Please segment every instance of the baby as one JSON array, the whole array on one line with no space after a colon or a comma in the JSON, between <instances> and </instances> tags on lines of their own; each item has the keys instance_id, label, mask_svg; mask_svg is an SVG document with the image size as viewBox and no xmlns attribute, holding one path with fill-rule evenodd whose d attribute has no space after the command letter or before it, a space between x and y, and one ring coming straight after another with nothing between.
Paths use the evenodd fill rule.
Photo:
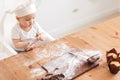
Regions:
<instances>
[{"instance_id":1,"label":"baby","mask_svg":"<svg viewBox=\"0 0 120 80\"><path fill-rule=\"evenodd\" d=\"M16 18L18 22L13 28L12 31L12 40L14 47L16 50L17 51L21 51L30 50L36 47L37 45L34 43L38 41L40 42L40 44L46 43L46 42L54 40L54 39L41 28L40 28L39 24L35 21L36 13L36 9L34 4L30 2L28 4L21 6L18 7L15 11Z\"/></svg>"}]
</instances>

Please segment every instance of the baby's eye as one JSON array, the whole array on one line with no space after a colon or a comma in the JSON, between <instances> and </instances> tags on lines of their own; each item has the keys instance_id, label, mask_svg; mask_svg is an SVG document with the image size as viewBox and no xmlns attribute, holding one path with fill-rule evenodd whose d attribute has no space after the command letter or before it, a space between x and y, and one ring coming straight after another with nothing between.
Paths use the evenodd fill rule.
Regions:
<instances>
[{"instance_id":1,"label":"baby's eye","mask_svg":"<svg viewBox=\"0 0 120 80\"><path fill-rule=\"evenodd\" d=\"M35 18L31 19L26 19L26 21L36 20L35 19Z\"/></svg>"},{"instance_id":2,"label":"baby's eye","mask_svg":"<svg viewBox=\"0 0 120 80\"><path fill-rule=\"evenodd\" d=\"M25 19L26 21L30 21L30 19Z\"/></svg>"}]
</instances>

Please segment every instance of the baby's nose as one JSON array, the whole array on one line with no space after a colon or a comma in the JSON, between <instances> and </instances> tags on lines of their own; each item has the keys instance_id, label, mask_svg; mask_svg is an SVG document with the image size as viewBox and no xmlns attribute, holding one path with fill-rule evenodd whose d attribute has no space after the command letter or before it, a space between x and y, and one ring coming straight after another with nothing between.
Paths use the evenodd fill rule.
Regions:
<instances>
[{"instance_id":1,"label":"baby's nose","mask_svg":"<svg viewBox=\"0 0 120 80\"><path fill-rule=\"evenodd\" d=\"M32 24L36 21L33 19L32 19L30 20L30 24Z\"/></svg>"}]
</instances>

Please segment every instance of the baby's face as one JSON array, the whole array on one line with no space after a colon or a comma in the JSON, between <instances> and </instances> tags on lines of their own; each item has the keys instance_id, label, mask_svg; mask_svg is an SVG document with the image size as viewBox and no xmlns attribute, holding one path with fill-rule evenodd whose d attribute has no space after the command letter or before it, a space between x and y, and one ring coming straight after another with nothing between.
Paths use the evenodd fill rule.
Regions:
<instances>
[{"instance_id":1,"label":"baby's face","mask_svg":"<svg viewBox=\"0 0 120 80\"><path fill-rule=\"evenodd\" d=\"M35 21L36 14L34 13L21 17L17 17L17 19L19 22L21 26L22 27L26 28L27 27L31 27Z\"/></svg>"}]
</instances>

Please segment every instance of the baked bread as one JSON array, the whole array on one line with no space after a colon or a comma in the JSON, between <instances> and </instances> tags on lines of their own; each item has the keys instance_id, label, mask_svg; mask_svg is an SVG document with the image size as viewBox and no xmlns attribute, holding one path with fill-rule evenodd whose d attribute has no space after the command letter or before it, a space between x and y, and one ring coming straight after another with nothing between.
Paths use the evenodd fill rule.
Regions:
<instances>
[{"instance_id":1,"label":"baked bread","mask_svg":"<svg viewBox=\"0 0 120 80\"><path fill-rule=\"evenodd\" d=\"M111 61L110 64L108 64L110 72L114 74L118 73L118 72L120 69L120 63L117 61Z\"/></svg>"},{"instance_id":2,"label":"baked bread","mask_svg":"<svg viewBox=\"0 0 120 80\"><path fill-rule=\"evenodd\" d=\"M118 52L117 54L117 52L114 48L112 49L106 53L106 57L108 65L110 72L114 74L118 73L118 72L120 69L120 56Z\"/></svg>"},{"instance_id":3,"label":"baked bread","mask_svg":"<svg viewBox=\"0 0 120 80\"><path fill-rule=\"evenodd\" d=\"M115 49L114 48L112 49L111 50L106 52L107 63L111 63L109 62L116 60L119 56L119 55Z\"/></svg>"}]
</instances>

